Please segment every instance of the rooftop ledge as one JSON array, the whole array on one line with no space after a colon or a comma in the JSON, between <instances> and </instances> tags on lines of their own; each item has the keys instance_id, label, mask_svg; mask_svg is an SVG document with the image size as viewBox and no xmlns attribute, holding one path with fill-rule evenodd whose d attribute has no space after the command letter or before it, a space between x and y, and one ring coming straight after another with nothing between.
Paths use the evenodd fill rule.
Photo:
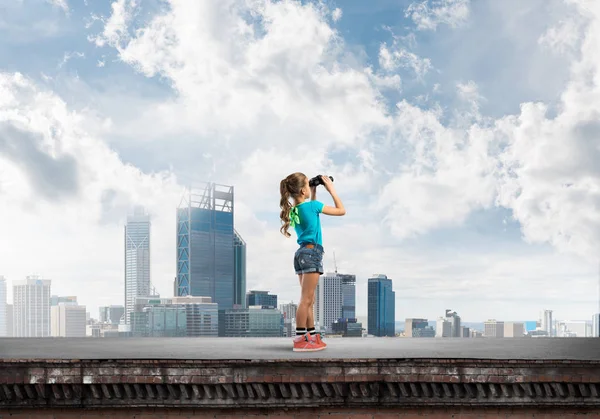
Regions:
<instances>
[{"instance_id":1,"label":"rooftop ledge","mask_svg":"<svg viewBox=\"0 0 600 419\"><path fill-rule=\"evenodd\" d=\"M315 353L293 353L289 338L246 338L80 339L48 338L44 339L0 339L0 409L31 407L69 408L174 407L255 409L260 408L292 408L300 406L382 408L452 406L502 406L531 407L554 406L586 408L600 406L600 339L578 338L457 339L399 338L354 338L330 339L326 350Z\"/></svg>"}]
</instances>

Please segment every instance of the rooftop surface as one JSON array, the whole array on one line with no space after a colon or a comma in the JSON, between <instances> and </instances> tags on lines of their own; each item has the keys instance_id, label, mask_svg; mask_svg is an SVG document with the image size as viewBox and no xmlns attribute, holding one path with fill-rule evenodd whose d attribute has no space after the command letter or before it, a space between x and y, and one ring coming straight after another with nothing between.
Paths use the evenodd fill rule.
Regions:
<instances>
[{"instance_id":1,"label":"rooftop surface","mask_svg":"<svg viewBox=\"0 0 600 419\"><path fill-rule=\"evenodd\" d=\"M0 338L0 359L40 360L63 359L98 360L138 359L205 360L266 360L321 359L422 359L558 360L600 361L600 338L509 338L497 339L475 338L327 338L328 348L323 351L310 353L293 353L290 338L85 338Z\"/></svg>"}]
</instances>

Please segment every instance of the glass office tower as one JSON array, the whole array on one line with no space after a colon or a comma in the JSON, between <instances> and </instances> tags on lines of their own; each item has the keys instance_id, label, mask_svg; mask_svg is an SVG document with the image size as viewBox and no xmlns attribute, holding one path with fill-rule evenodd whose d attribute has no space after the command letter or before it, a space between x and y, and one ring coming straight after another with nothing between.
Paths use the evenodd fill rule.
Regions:
<instances>
[{"instance_id":1,"label":"glass office tower","mask_svg":"<svg viewBox=\"0 0 600 419\"><path fill-rule=\"evenodd\" d=\"M376 336L395 336L395 293L392 288L392 281L385 275L374 275L374 277L368 279L368 334Z\"/></svg>"},{"instance_id":2,"label":"glass office tower","mask_svg":"<svg viewBox=\"0 0 600 419\"><path fill-rule=\"evenodd\" d=\"M218 304L219 310L233 309L235 303L243 306L245 298L245 277L246 273L245 254L245 243L234 228L234 187L207 183L198 188L190 188L177 210L177 274L175 290L177 296L202 296L211 297L212 301Z\"/></svg>"}]
</instances>

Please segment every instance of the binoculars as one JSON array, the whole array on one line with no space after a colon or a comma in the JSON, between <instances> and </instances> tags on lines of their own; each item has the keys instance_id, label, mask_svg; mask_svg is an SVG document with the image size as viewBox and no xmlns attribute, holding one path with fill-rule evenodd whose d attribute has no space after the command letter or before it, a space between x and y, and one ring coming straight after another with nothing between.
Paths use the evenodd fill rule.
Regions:
<instances>
[{"instance_id":1,"label":"binoculars","mask_svg":"<svg viewBox=\"0 0 600 419\"><path fill-rule=\"evenodd\" d=\"M323 175L318 175L309 180L309 186L311 187L315 187L320 185L324 185L323 181L321 177ZM328 176L331 180L333 183L333 179L334 180L332 176Z\"/></svg>"}]
</instances>

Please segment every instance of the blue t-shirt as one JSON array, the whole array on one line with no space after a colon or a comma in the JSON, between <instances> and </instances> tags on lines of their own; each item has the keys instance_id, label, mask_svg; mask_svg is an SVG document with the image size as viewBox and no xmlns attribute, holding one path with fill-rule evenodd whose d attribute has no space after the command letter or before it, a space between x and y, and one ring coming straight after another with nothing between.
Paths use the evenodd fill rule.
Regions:
<instances>
[{"instance_id":1,"label":"blue t-shirt","mask_svg":"<svg viewBox=\"0 0 600 419\"><path fill-rule=\"evenodd\" d=\"M322 237L320 220L319 215L322 211L324 206L322 202L315 200L306 201L296 206L298 210L298 217L300 222L294 226L298 238L297 240L298 244L309 243L322 245Z\"/></svg>"}]
</instances>

